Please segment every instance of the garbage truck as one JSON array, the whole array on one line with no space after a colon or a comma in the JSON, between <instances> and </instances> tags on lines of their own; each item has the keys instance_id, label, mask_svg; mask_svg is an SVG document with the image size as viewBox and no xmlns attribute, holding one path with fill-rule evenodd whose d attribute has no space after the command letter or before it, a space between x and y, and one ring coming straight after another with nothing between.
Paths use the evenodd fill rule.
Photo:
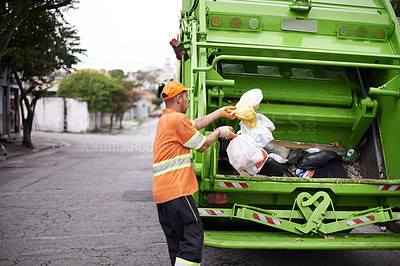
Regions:
<instances>
[{"instance_id":1,"label":"garbage truck","mask_svg":"<svg viewBox=\"0 0 400 266\"><path fill-rule=\"evenodd\" d=\"M186 115L192 120L225 106L235 105L244 93L255 88L261 89L263 97L256 112L270 118L276 127L273 132L274 142L290 150L305 150L312 148L337 152L353 149L359 156L356 162L360 168L359 174L352 174L349 168L347 178L300 178L295 176L247 175L233 170L220 156L223 151L222 142L217 140L205 153L191 153L192 164L198 179L199 190L194 196L205 227L205 245L222 248L247 249L400 249L400 233L367 233L359 227L371 225L382 226L400 221L400 34L399 23L389 0L182 0L179 37L172 44L178 59L178 79L187 87L195 88L189 95L190 104ZM236 132L240 130L239 120L221 118L200 131L206 136L222 125L231 125Z\"/></svg>"}]
</instances>

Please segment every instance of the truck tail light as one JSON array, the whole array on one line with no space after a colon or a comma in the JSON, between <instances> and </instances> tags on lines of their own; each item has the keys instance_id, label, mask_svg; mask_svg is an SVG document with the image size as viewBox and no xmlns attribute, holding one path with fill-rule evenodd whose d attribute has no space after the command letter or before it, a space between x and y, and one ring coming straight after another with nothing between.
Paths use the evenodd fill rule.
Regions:
<instances>
[{"instance_id":1,"label":"truck tail light","mask_svg":"<svg viewBox=\"0 0 400 266\"><path fill-rule=\"evenodd\" d=\"M222 18L218 16L214 16L213 18L212 16L211 23L212 25L216 27L217 27L221 26L222 22Z\"/></svg>"},{"instance_id":2,"label":"truck tail light","mask_svg":"<svg viewBox=\"0 0 400 266\"><path fill-rule=\"evenodd\" d=\"M256 28L257 30L260 24L259 20L254 18L252 19L250 19L249 22L249 26L250 28L255 30Z\"/></svg>"},{"instance_id":3,"label":"truck tail light","mask_svg":"<svg viewBox=\"0 0 400 266\"><path fill-rule=\"evenodd\" d=\"M227 203L228 199L228 193L226 192L212 192L208 193L208 199L209 203L218 204L223 204Z\"/></svg>"},{"instance_id":4,"label":"truck tail light","mask_svg":"<svg viewBox=\"0 0 400 266\"><path fill-rule=\"evenodd\" d=\"M230 22L231 26L235 28L239 28L241 24L241 19L238 17L233 17Z\"/></svg>"},{"instance_id":5,"label":"truck tail light","mask_svg":"<svg viewBox=\"0 0 400 266\"><path fill-rule=\"evenodd\" d=\"M337 37L341 38L352 39L368 40L379 41L386 41L387 37L387 32L388 26L384 25L378 25L370 24L358 25L350 23L343 24L339 23L339 25L337 33Z\"/></svg>"},{"instance_id":6,"label":"truck tail light","mask_svg":"<svg viewBox=\"0 0 400 266\"><path fill-rule=\"evenodd\" d=\"M357 36L362 37L366 37L368 32L366 27L362 26L358 27L356 31L357 35Z\"/></svg>"},{"instance_id":7,"label":"truck tail light","mask_svg":"<svg viewBox=\"0 0 400 266\"><path fill-rule=\"evenodd\" d=\"M381 28L376 28L374 32L374 36L379 39L382 39L385 35L385 31Z\"/></svg>"}]
</instances>

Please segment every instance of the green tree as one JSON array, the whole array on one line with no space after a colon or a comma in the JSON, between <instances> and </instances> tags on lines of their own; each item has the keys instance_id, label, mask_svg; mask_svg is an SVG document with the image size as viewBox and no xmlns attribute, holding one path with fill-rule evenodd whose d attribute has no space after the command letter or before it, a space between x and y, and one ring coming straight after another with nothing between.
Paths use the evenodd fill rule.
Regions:
<instances>
[{"instance_id":1,"label":"green tree","mask_svg":"<svg viewBox=\"0 0 400 266\"><path fill-rule=\"evenodd\" d=\"M0 63L2 58L3 54L7 47L15 31L21 24L25 19L31 19L32 16L36 16L44 11L53 10L57 10L61 8L66 6L71 7L77 2L73 0L26 0L22 1L18 0L10 0L8 1L1 1L0 4Z\"/></svg>"},{"instance_id":2,"label":"green tree","mask_svg":"<svg viewBox=\"0 0 400 266\"><path fill-rule=\"evenodd\" d=\"M80 98L88 101L88 108L90 112L95 112L108 113L112 114L111 118L113 119L114 115L119 113L121 108L122 102L127 102L127 98L123 87L115 80L98 71L93 70L80 70L60 82L59 88L56 95L61 97ZM96 130L98 130L97 120L96 122ZM112 128L112 121L111 126Z\"/></svg>"},{"instance_id":3,"label":"green tree","mask_svg":"<svg viewBox=\"0 0 400 266\"><path fill-rule=\"evenodd\" d=\"M157 97L156 97L151 100L152 104L155 104L158 108L161 104L162 102L163 104L163 100Z\"/></svg>"},{"instance_id":4,"label":"green tree","mask_svg":"<svg viewBox=\"0 0 400 266\"><path fill-rule=\"evenodd\" d=\"M126 76L123 71L124 70L117 69L112 70L108 71L108 74L113 78L118 79L116 80L121 80L126 77Z\"/></svg>"},{"instance_id":5,"label":"green tree","mask_svg":"<svg viewBox=\"0 0 400 266\"><path fill-rule=\"evenodd\" d=\"M47 10L39 12L35 12L26 16L19 24L18 28L14 30L3 57L1 61L2 65L7 65L11 69L20 89L20 101L23 129L23 146L34 149L31 139L31 133L34 114L36 104L39 99L47 94L47 89L53 80L51 76L55 69L64 69L68 71L75 64L80 60L74 55L85 52L83 49L78 48L79 40L76 30L69 26L64 19L60 10Z\"/></svg>"},{"instance_id":6,"label":"green tree","mask_svg":"<svg viewBox=\"0 0 400 266\"><path fill-rule=\"evenodd\" d=\"M110 130L112 129L113 124L113 120L114 114L117 119L119 119L120 124L118 128L122 129L122 122L124 113L132 106L130 103L129 99L130 95L128 91L125 88L121 87L121 89L112 92L113 109L113 112L111 117Z\"/></svg>"},{"instance_id":7,"label":"green tree","mask_svg":"<svg viewBox=\"0 0 400 266\"><path fill-rule=\"evenodd\" d=\"M132 108L134 102L141 98L142 94L133 88L135 88L141 84L140 82L136 81L127 81L123 80L126 76L122 70L119 69L109 70L108 73L109 75L120 83L124 89L124 91L115 96L115 115L117 119L119 119L120 124L119 128L122 129L122 124L123 116L125 112Z\"/></svg>"}]
</instances>

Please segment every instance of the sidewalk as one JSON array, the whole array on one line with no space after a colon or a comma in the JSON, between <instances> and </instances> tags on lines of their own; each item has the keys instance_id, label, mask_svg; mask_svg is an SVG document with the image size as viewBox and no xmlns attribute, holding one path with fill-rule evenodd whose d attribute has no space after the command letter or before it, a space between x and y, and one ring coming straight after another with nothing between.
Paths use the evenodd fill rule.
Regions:
<instances>
[{"instance_id":1,"label":"sidewalk","mask_svg":"<svg viewBox=\"0 0 400 266\"><path fill-rule=\"evenodd\" d=\"M0 140L0 144L4 146L6 150L7 155L0 155L0 161L4 161L12 159L18 157L39 152L50 149L58 148L64 145L62 142L55 140L45 138L37 137L32 137L32 142L34 146L33 150L28 149L22 146L22 137L18 137L14 139Z\"/></svg>"}]
</instances>

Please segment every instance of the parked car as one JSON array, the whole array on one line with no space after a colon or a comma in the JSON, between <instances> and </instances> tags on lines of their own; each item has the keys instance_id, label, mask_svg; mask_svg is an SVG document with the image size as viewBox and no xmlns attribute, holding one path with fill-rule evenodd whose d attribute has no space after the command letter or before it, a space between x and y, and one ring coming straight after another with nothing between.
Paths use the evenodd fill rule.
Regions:
<instances>
[{"instance_id":1,"label":"parked car","mask_svg":"<svg viewBox=\"0 0 400 266\"><path fill-rule=\"evenodd\" d=\"M149 117L161 117L162 113L162 109L158 109L156 110L155 110L149 114Z\"/></svg>"}]
</instances>

